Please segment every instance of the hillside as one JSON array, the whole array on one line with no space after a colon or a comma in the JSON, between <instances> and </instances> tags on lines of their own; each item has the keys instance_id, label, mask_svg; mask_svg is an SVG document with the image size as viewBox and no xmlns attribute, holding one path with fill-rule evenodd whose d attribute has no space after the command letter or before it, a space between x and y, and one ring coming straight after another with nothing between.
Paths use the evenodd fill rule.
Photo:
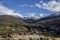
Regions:
<instances>
[{"instance_id":1,"label":"hillside","mask_svg":"<svg viewBox=\"0 0 60 40\"><path fill-rule=\"evenodd\" d=\"M39 31L44 32L42 34L46 36L47 35L53 36L51 35L56 36L60 36L60 29L59 31L60 27L60 12L56 12L58 13L54 13L50 15L39 19L39 20L32 22L28 23L27 21L27 26L29 27L30 25L30 28L37 29Z\"/></svg>"},{"instance_id":2,"label":"hillside","mask_svg":"<svg viewBox=\"0 0 60 40\"><path fill-rule=\"evenodd\" d=\"M23 31L27 31L27 28L22 25L25 23L22 18L18 17L16 17L8 15L0 15L0 34L6 33L6 32L10 33L15 32L22 30Z\"/></svg>"},{"instance_id":3,"label":"hillside","mask_svg":"<svg viewBox=\"0 0 60 40\"><path fill-rule=\"evenodd\" d=\"M47 17L41 18L39 20L34 20L34 19L23 19L19 17L15 17L10 15L0 15L0 35L1 33L5 33L7 32L10 33L10 32L20 32L20 31L23 31L24 33L28 31L30 33L30 32L34 31L33 33L36 33L38 31L39 33L42 32L42 35L59 36L60 35L60 31L59 30L60 29L60 15L58 15L57 16L53 14L50 15L50 16L47 16ZM51 15L53 15L51 16ZM32 30L31 29L32 28ZM55 13L56 14L56 13ZM36 30L36 31L35 31Z\"/></svg>"},{"instance_id":4,"label":"hillside","mask_svg":"<svg viewBox=\"0 0 60 40\"><path fill-rule=\"evenodd\" d=\"M12 23L15 24L13 23L18 24L23 24L24 22L22 18L10 16L8 15L0 15L0 25L1 23L6 24Z\"/></svg>"}]
</instances>

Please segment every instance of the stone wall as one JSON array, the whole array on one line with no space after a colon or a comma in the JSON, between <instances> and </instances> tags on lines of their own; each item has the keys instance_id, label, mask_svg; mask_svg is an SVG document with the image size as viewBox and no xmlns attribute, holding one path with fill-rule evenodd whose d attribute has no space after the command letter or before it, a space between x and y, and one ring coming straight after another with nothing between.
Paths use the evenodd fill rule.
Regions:
<instances>
[{"instance_id":1,"label":"stone wall","mask_svg":"<svg viewBox=\"0 0 60 40\"><path fill-rule=\"evenodd\" d=\"M58 38L46 37L39 35L41 36L37 35L12 35L13 38L0 38L0 40L60 40L60 38Z\"/></svg>"}]
</instances>

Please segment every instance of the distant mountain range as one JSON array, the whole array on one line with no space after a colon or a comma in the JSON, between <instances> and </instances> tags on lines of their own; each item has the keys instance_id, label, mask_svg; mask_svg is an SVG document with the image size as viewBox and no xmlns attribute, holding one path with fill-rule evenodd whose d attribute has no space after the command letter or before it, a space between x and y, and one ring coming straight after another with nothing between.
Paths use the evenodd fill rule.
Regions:
<instances>
[{"instance_id":1,"label":"distant mountain range","mask_svg":"<svg viewBox=\"0 0 60 40\"><path fill-rule=\"evenodd\" d=\"M15 29L19 27L23 27L23 26L27 28L29 31L32 27L34 29L35 27L38 31L39 28L39 32L41 29L42 32L46 30L47 34L48 33L52 32L50 33L54 32L54 35L56 33L59 37L60 31L60 12L55 12L57 13L54 13L48 16L41 18L40 18L37 20L36 20L33 18L28 18L24 19L26 18L21 18L17 16L5 15L0 15L0 26L1 29L4 29L2 28L1 27L2 27L6 28L4 27L9 27L14 28L15 26ZM19 30L18 28L17 30ZM24 29L25 29L25 28L24 27ZM23 30L23 29L22 28L22 30ZM4 31L2 31L2 32L3 32ZM50 34L49 33L49 35L50 35Z\"/></svg>"},{"instance_id":2,"label":"distant mountain range","mask_svg":"<svg viewBox=\"0 0 60 40\"><path fill-rule=\"evenodd\" d=\"M41 18L38 19L38 20L31 18L30 19L28 18L24 20L25 22L30 23L36 23L36 22L48 20L53 19L60 18L60 12L55 12L57 13L54 13L48 16Z\"/></svg>"},{"instance_id":3,"label":"distant mountain range","mask_svg":"<svg viewBox=\"0 0 60 40\"><path fill-rule=\"evenodd\" d=\"M26 25L31 25L36 24L34 25L38 24L39 26L39 23L47 22L49 19L49 21L56 20L60 20L60 12L55 12L57 13L54 13L48 16L41 18L37 20L36 20L32 18L25 18L27 19L23 18L23 19L19 17L14 16L16 17L9 15L0 15L0 24L3 24L1 23L6 24L13 23L13 24Z\"/></svg>"},{"instance_id":4,"label":"distant mountain range","mask_svg":"<svg viewBox=\"0 0 60 40\"><path fill-rule=\"evenodd\" d=\"M60 18L60 12L55 12L57 13L54 13L50 15L39 19L38 21L48 20L56 18L54 19L59 18Z\"/></svg>"}]
</instances>

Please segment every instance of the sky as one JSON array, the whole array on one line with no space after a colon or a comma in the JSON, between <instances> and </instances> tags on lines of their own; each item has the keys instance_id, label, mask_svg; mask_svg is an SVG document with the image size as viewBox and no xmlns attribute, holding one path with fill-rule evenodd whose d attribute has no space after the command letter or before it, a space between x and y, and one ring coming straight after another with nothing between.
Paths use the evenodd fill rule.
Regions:
<instances>
[{"instance_id":1,"label":"sky","mask_svg":"<svg viewBox=\"0 0 60 40\"><path fill-rule=\"evenodd\" d=\"M0 15L9 15L18 16L22 18L25 17L30 17L31 18L32 17L39 18L47 16L53 13L58 12L60 11L60 0L0 0Z\"/></svg>"}]
</instances>

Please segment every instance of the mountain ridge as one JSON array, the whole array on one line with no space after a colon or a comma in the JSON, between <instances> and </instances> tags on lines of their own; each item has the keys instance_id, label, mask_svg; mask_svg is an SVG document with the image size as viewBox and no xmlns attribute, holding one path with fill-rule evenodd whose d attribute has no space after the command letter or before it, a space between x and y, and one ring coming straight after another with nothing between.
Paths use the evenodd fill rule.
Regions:
<instances>
[{"instance_id":1,"label":"mountain ridge","mask_svg":"<svg viewBox=\"0 0 60 40\"><path fill-rule=\"evenodd\" d=\"M59 13L60 14L60 12L58 12L56 13L54 13L48 16L41 18L37 20L35 20L31 18L29 18L25 19L17 16L7 15L0 15L0 22L7 21L7 23L9 19L11 23L12 22L15 23L16 21L16 23L21 25L30 24L34 24L35 25L39 23L39 22L42 23L43 21L47 22L47 21L52 19L57 20L55 19L59 20L60 19L60 15L57 16L55 15L58 13Z\"/></svg>"}]
</instances>

